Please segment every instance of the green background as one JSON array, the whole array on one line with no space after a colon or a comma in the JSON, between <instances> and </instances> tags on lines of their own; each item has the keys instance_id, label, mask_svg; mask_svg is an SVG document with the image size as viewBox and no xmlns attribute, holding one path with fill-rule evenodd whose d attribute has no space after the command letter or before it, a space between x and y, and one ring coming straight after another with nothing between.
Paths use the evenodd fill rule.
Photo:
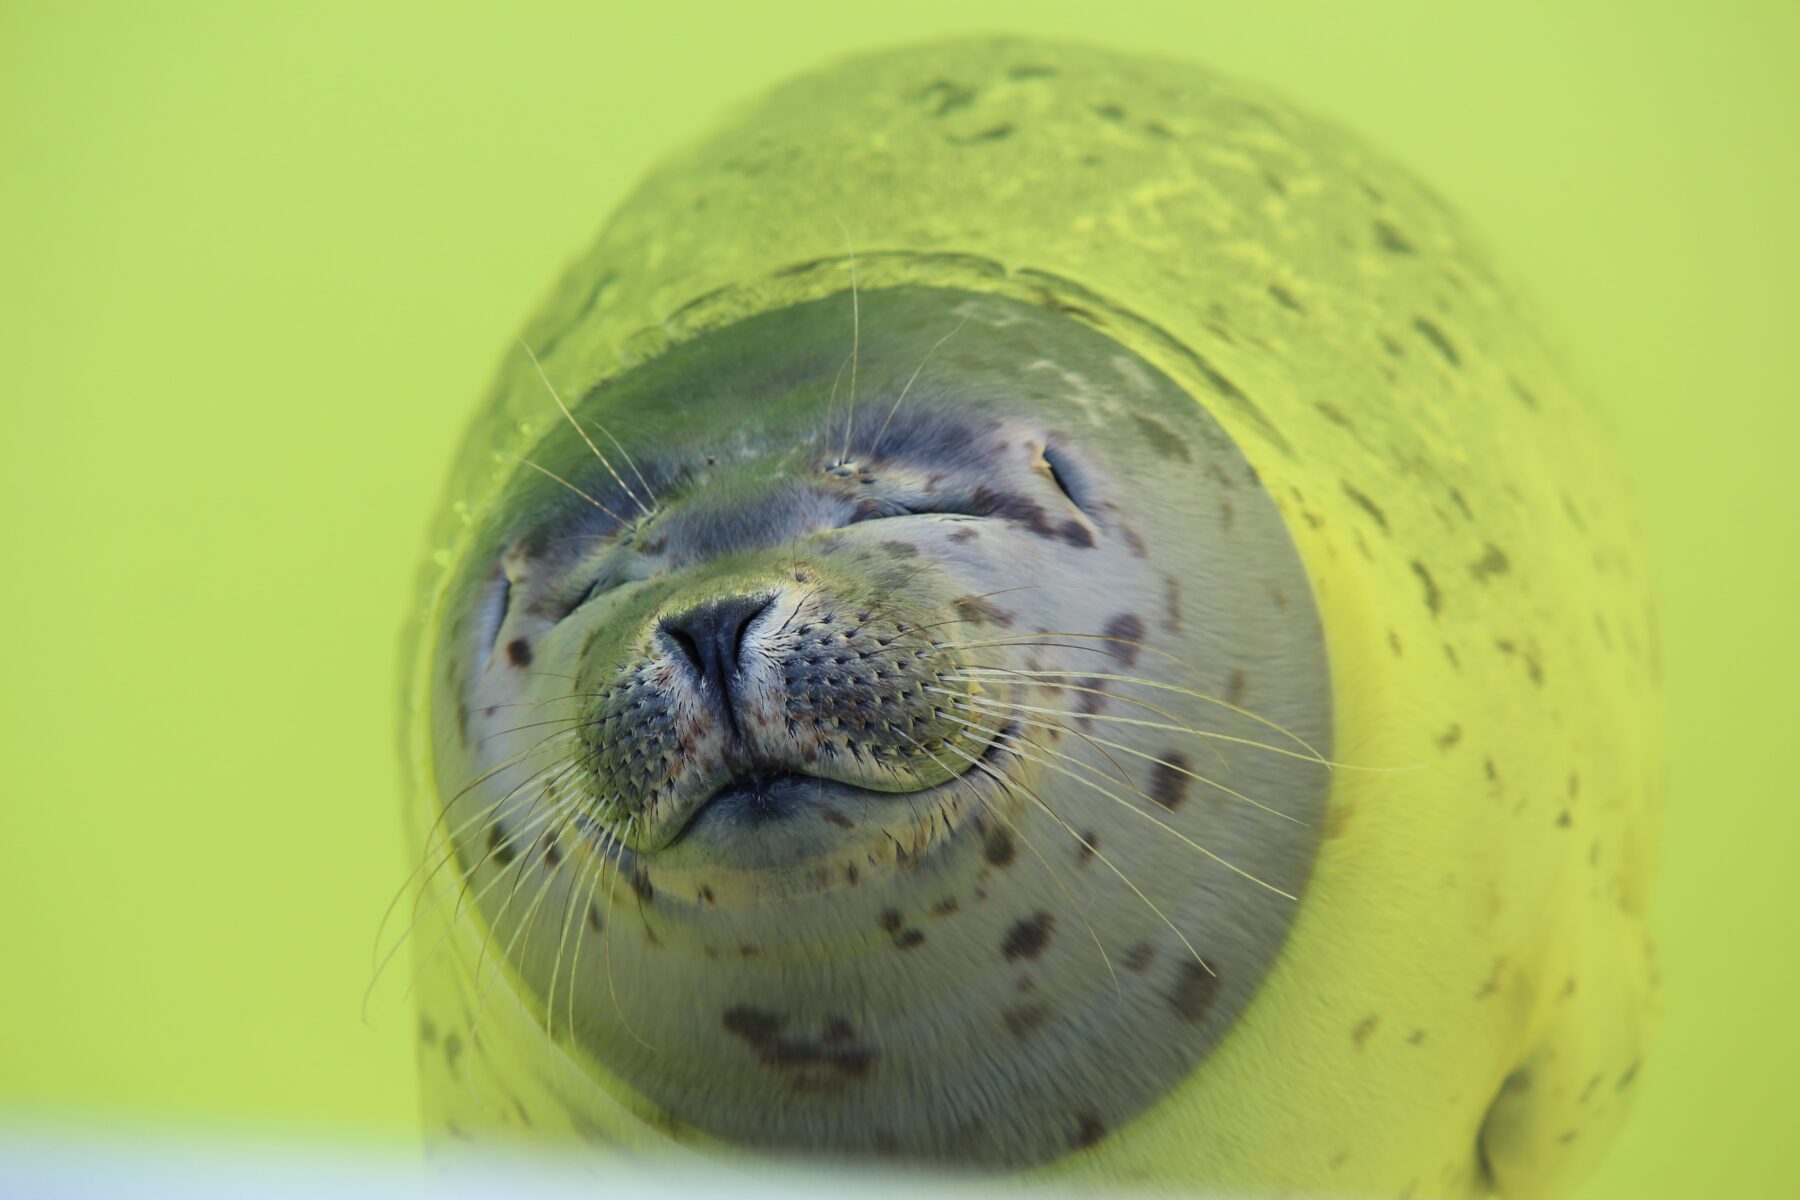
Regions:
<instances>
[{"instance_id":1,"label":"green background","mask_svg":"<svg viewBox=\"0 0 1800 1200\"><path fill-rule=\"evenodd\" d=\"M1073 34L1183 56L1262 81L1364 132L1450 196L1535 291L1575 348L1637 467L1662 568L1673 775L1656 906L1669 1006L1635 1115L1586 1196L1794 1194L1795 901L1788 864L1800 827L1788 763L1800 671L1792 603L1800 511L1795 454L1796 315L1800 8L1790 5L1089 4L945 2L748 5L78 4L4 2L0 22L0 629L0 1125L367 1140L410 1137L415 1105L402 969L378 987L366 1025L359 1014L377 921L404 874L395 739L397 635L453 442L528 309L651 159L740 97L829 55L960 30Z\"/></svg>"}]
</instances>

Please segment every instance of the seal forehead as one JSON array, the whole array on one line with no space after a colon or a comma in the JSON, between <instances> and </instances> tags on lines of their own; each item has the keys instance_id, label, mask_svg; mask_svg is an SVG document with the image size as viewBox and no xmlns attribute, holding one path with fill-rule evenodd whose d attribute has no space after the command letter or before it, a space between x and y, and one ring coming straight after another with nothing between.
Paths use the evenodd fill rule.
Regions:
<instances>
[{"instance_id":1,"label":"seal forehead","mask_svg":"<svg viewBox=\"0 0 1800 1200\"><path fill-rule=\"evenodd\" d=\"M1189 1072L1231 1027L1278 951L1312 867L1330 737L1328 670L1310 588L1272 500L1212 419L1168 378L1105 335L1032 305L938 288L864 293L854 405L841 377L843 297L764 314L697 339L581 398L573 422L603 429L633 464L609 463L570 425L541 440L484 529L490 565L468 564L467 616L441 647L443 784L481 914L555 1037L686 1123L749 1144L1014 1166L1045 1160L1130 1119Z\"/></svg>"}]
</instances>

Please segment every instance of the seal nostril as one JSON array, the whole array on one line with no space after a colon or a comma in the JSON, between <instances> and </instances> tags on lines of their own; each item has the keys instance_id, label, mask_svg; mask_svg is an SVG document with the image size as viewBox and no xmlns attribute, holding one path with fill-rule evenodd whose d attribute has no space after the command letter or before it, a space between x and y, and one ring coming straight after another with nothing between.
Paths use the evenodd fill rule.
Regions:
<instances>
[{"instance_id":1,"label":"seal nostril","mask_svg":"<svg viewBox=\"0 0 1800 1200\"><path fill-rule=\"evenodd\" d=\"M685 659L689 668L697 678L703 678L706 673L704 657L695 638L681 628L665 624L663 631L677 647Z\"/></svg>"},{"instance_id":2,"label":"seal nostril","mask_svg":"<svg viewBox=\"0 0 1800 1200\"><path fill-rule=\"evenodd\" d=\"M711 694L735 726L733 684L740 670L743 645L754 622L773 605L773 596L737 597L702 604L661 622L659 629L673 647L699 688Z\"/></svg>"}]
</instances>

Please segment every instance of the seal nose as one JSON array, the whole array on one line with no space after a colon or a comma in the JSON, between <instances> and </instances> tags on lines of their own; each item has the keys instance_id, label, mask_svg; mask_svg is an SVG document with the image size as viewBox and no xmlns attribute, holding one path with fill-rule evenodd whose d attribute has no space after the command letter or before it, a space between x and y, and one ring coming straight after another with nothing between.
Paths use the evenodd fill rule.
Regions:
<instances>
[{"instance_id":1,"label":"seal nose","mask_svg":"<svg viewBox=\"0 0 1800 1200\"><path fill-rule=\"evenodd\" d=\"M661 622L659 628L678 653L678 658L690 673L697 686L713 695L735 727L733 684L739 672L743 646L748 630L758 617L772 605L774 596L733 597L703 604Z\"/></svg>"}]
</instances>

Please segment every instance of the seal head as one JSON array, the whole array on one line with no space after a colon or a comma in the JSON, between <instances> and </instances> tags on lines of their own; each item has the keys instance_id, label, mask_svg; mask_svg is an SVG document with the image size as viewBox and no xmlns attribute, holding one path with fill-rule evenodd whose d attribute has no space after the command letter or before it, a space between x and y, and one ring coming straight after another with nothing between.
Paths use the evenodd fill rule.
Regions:
<instances>
[{"instance_id":1,"label":"seal head","mask_svg":"<svg viewBox=\"0 0 1800 1200\"><path fill-rule=\"evenodd\" d=\"M1001 296L909 285L817 300L754 315L669 350L585 395L528 453L456 571L435 656L434 748L447 830L496 963L598 1084L646 1098L679 1124L755 1148L1003 1167L1031 1165L1098 1141L1178 1084L1233 1024L1280 948L1313 865L1330 751L1330 689L1314 597L1279 512L1234 444L1192 398L1138 355L1069 315Z\"/></svg>"}]
</instances>

